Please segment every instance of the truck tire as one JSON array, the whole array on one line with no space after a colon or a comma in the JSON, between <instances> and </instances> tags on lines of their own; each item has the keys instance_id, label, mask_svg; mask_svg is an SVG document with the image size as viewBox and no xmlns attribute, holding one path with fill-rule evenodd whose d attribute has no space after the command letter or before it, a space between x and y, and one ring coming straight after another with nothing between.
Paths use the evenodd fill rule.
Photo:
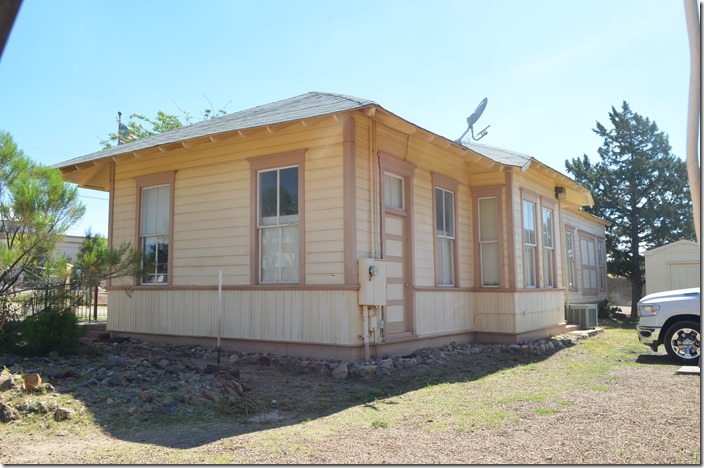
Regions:
<instances>
[{"instance_id":1,"label":"truck tire","mask_svg":"<svg viewBox=\"0 0 704 468\"><path fill-rule=\"evenodd\" d=\"M669 356L680 363L685 365L698 366L701 350L701 335L700 324L696 322L686 320L677 322L670 326L665 334L665 338L663 344Z\"/></svg>"}]
</instances>

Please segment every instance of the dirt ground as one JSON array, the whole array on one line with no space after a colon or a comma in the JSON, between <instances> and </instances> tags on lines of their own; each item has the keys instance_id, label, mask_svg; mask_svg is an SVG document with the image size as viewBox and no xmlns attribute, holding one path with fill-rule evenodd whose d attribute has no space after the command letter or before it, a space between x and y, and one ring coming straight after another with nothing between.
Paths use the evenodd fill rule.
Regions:
<instances>
[{"instance_id":1,"label":"dirt ground","mask_svg":"<svg viewBox=\"0 0 704 468\"><path fill-rule=\"evenodd\" d=\"M272 403L268 408L259 408L252 417L206 418L185 415L170 425L155 425L137 417L132 425L113 427L105 420L118 413L96 413L97 424L76 428L47 422L33 425L22 431L0 423L0 461L4 464L193 464L198 463L295 464L630 464L701 464L700 376L676 374L678 367L662 354L645 349L637 355L624 354L624 359L636 361L639 365L617 366L606 384L608 388L597 392L578 386L561 389L560 399L570 402L569 406L548 415L537 414L530 402L517 402L510 408L519 416L496 427L483 427L473 430L432 430L417 421L372 428L367 425L338 424L347 409L378 398L384 392L394 392L386 403L403 404L402 395L440 380L451 382L453 373L464 371L470 361L478 380L524 359L507 353L451 357L442 369L415 368L403 370L387 378L336 380L329 377L280 370L277 366L239 363L240 380L250 386L249 399ZM487 396L478 389L465 397L482 402ZM556 365L565 366L570 363L557 360Z\"/></svg>"}]
</instances>

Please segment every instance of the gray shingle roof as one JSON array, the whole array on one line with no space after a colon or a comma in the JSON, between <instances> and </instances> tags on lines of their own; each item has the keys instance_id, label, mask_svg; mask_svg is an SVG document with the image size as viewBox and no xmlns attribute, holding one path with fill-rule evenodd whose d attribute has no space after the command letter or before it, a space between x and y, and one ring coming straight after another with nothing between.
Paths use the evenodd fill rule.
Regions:
<instances>
[{"instance_id":1,"label":"gray shingle roof","mask_svg":"<svg viewBox=\"0 0 704 468\"><path fill-rule=\"evenodd\" d=\"M315 92L310 92L305 94L279 101L255 107L152 136L69 160L53 165L52 167L64 167L171 143L237 130L241 130L315 117L378 105L373 101L340 94Z\"/></svg>"},{"instance_id":2,"label":"gray shingle roof","mask_svg":"<svg viewBox=\"0 0 704 468\"><path fill-rule=\"evenodd\" d=\"M528 155L512 151L485 145L473 143L463 143L463 146L473 151L502 164L512 166L522 167L529 163L534 158Z\"/></svg>"}]
</instances>

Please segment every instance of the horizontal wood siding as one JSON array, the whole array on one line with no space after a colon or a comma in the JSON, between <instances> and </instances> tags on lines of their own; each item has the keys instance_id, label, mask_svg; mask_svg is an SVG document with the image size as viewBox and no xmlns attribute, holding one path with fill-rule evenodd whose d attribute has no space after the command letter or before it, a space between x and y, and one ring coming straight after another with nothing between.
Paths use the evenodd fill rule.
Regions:
<instances>
[{"instance_id":1,"label":"horizontal wood siding","mask_svg":"<svg viewBox=\"0 0 704 468\"><path fill-rule=\"evenodd\" d=\"M414 260L414 284L418 287L430 287L435 286L435 268L434 261L435 253L434 249L433 190L430 173L418 169L414 176L414 186L413 190L414 200L414 227L413 238L414 246L413 250Z\"/></svg>"},{"instance_id":2,"label":"horizontal wood siding","mask_svg":"<svg viewBox=\"0 0 704 468\"><path fill-rule=\"evenodd\" d=\"M334 146L309 150L306 154L305 204L306 248L306 284L344 284L344 222L342 173L343 169L341 134L339 134L340 144Z\"/></svg>"},{"instance_id":3,"label":"horizontal wood siding","mask_svg":"<svg viewBox=\"0 0 704 468\"><path fill-rule=\"evenodd\" d=\"M474 329L474 318L471 303L471 292L447 290L449 291L416 291L415 298L416 333L420 336L469 331Z\"/></svg>"},{"instance_id":4,"label":"horizontal wood siding","mask_svg":"<svg viewBox=\"0 0 704 468\"><path fill-rule=\"evenodd\" d=\"M516 333L523 333L542 329L548 326L556 326L564 322L564 291L557 290L553 291L546 290L542 290L538 292L516 292Z\"/></svg>"},{"instance_id":5,"label":"horizontal wood siding","mask_svg":"<svg viewBox=\"0 0 704 468\"><path fill-rule=\"evenodd\" d=\"M136 177L175 170L173 228L173 247L171 281L174 286L195 286L216 285L218 271L223 271L223 284L235 286L251 284L250 254L255 240L250 239L251 188L249 158L305 149L305 253L306 284L340 284L344 283L342 164L342 124L331 116L306 121L306 126L298 123L272 129L273 133L263 129L244 131L244 137L235 133L221 141L203 143L190 148L180 148L162 153L156 152L143 156L120 160L116 163L112 241L115 246L124 241L135 243L137 206ZM113 281L113 285L130 284L132 280Z\"/></svg>"},{"instance_id":6,"label":"horizontal wood siding","mask_svg":"<svg viewBox=\"0 0 704 468\"><path fill-rule=\"evenodd\" d=\"M226 290L222 292L223 302L223 315L221 337L226 338L345 345L353 345L362 342L358 339L362 315L357 304L357 292L345 290L294 290L264 291L250 290L234 291ZM122 291L109 291L111 312L108 316L108 329L112 331L199 337L217 337L218 291L189 290L145 291L136 289L129 295Z\"/></svg>"},{"instance_id":7,"label":"horizontal wood siding","mask_svg":"<svg viewBox=\"0 0 704 468\"><path fill-rule=\"evenodd\" d=\"M515 292L500 292L480 291L471 295L474 307L475 327L476 331L481 332L503 333L514 334L517 332L516 315L517 305Z\"/></svg>"}]
</instances>

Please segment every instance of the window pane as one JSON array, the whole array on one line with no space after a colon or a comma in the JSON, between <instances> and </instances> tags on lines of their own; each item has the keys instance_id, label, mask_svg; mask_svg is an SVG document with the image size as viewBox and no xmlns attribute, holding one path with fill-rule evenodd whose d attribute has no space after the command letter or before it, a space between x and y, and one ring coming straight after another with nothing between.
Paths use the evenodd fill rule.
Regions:
<instances>
[{"instance_id":1,"label":"window pane","mask_svg":"<svg viewBox=\"0 0 704 468\"><path fill-rule=\"evenodd\" d=\"M436 232L443 235L445 226L444 217L444 211L443 207L444 203L443 194L443 190L436 187L435 192L435 205L436 227Z\"/></svg>"},{"instance_id":2,"label":"window pane","mask_svg":"<svg viewBox=\"0 0 704 468\"><path fill-rule=\"evenodd\" d=\"M282 232L281 237L281 273L280 282L298 282L299 262L298 257L299 235L298 226L287 226L281 228Z\"/></svg>"},{"instance_id":3,"label":"window pane","mask_svg":"<svg viewBox=\"0 0 704 468\"><path fill-rule=\"evenodd\" d=\"M524 234L524 243L528 244L535 245L536 241L535 226L535 206L533 203L524 201L523 204L523 212Z\"/></svg>"},{"instance_id":4,"label":"window pane","mask_svg":"<svg viewBox=\"0 0 704 468\"><path fill-rule=\"evenodd\" d=\"M268 225L277 224L278 211L277 210L277 171L259 172L259 216L260 225Z\"/></svg>"},{"instance_id":5,"label":"window pane","mask_svg":"<svg viewBox=\"0 0 704 468\"><path fill-rule=\"evenodd\" d=\"M546 287L554 287L553 257L553 249L545 249L544 254L544 262L545 284Z\"/></svg>"},{"instance_id":6,"label":"window pane","mask_svg":"<svg viewBox=\"0 0 704 468\"><path fill-rule=\"evenodd\" d=\"M156 195L155 206L156 204L155 223L155 233L160 234L169 233L170 205L170 185L155 188Z\"/></svg>"},{"instance_id":7,"label":"window pane","mask_svg":"<svg viewBox=\"0 0 704 468\"><path fill-rule=\"evenodd\" d=\"M445 231L445 235L449 237L454 237L454 193L447 191L443 191L444 197L444 209Z\"/></svg>"},{"instance_id":8,"label":"window pane","mask_svg":"<svg viewBox=\"0 0 704 468\"><path fill-rule=\"evenodd\" d=\"M384 181L385 201L385 206L398 209L403 209L403 188L402 179L388 175L385 175Z\"/></svg>"},{"instance_id":9,"label":"window pane","mask_svg":"<svg viewBox=\"0 0 704 468\"><path fill-rule=\"evenodd\" d=\"M280 170L280 176L279 213L281 216L294 215L298 215L298 168L295 167Z\"/></svg>"},{"instance_id":10,"label":"window pane","mask_svg":"<svg viewBox=\"0 0 704 468\"><path fill-rule=\"evenodd\" d=\"M498 239L497 214L496 198L479 199L479 233L480 241L490 241Z\"/></svg>"},{"instance_id":11,"label":"window pane","mask_svg":"<svg viewBox=\"0 0 704 468\"><path fill-rule=\"evenodd\" d=\"M143 235L147 235L156 233L156 227L155 223L156 213L156 195L153 188L146 188L142 190L141 207L141 216L140 233Z\"/></svg>"},{"instance_id":12,"label":"window pane","mask_svg":"<svg viewBox=\"0 0 704 468\"><path fill-rule=\"evenodd\" d=\"M261 230L261 243L260 247L261 263L261 282L278 282L280 277L279 273L280 243L280 228L267 228Z\"/></svg>"},{"instance_id":13,"label":"window pane","mask_svg":"<svg viewBox=\"0 0 704 468\"><path fill-rule=\"evenodd\" d=\"M525 287L536 287L536 270L535 266L536 264L535 251L535 247L526 244L524 251L524 263L525 283Z\"/></svg>"},{"instance_id":14,"label":"window pane","mask_svg":"<svg viewBox=\"0 0 704 468\"><path fill-rule=\"evenodd\" d=\"M484 243L480 245L481 261L482 286L499 286L499 257L498 242L492 242L490 243Z\"/></svg>"},{"instance_id":15,"label":"window pane","mask_svg":"<svg viewBox=\"0 0 704 468\"><path fill-rule=\"evenodd\" d=\"M553 240L552 217L552 211L548 209L542 209L543 219L543 242L544 246L549 247L553 247Z\"/></svg>"},{"instance_id":16,"label":"window pane","mask_svg":"<svg viewBox=\"0 0 704 468\"><path fill-rule=\"evenodd\" d=\"M437 265L438 283L439 285L450 286L454 285L454 243L452 239L446 238L438 238L437 249L438 247L437 258Z\"/></svg>"}]
</instances>

